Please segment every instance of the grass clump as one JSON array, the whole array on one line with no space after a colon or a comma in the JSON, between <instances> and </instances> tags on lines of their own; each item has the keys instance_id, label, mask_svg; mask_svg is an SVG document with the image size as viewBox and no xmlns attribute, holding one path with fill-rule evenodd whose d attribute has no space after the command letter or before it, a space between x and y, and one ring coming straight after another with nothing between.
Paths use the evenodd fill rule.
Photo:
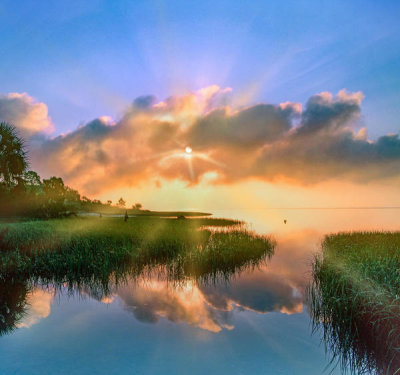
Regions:
<instances>
[{"instance_id":1,"label":"grass clump","mask_svg":"<svg viewBox=\"0 0 400 375\"><path fill-rule=\"evenodd\" d=\"M180 282L190 278L198 281L207 282L222 278L227 279L237 272L257 265L273 254L275 244L269 237L257 235L247 230L241 222L232 220L208 218L183 220L155 218L131 218L126 222L121 218L79 218L43 221L6 223L0 224L0 298L0 335L14 329L23 313L24 299L28 291L36 284L44 285L48 284L55 288L67 286L71 290L90 290L102 295L107 295L111 288L128 279L144 277L155 272L168 280ZM223 231L215 230L224 227Z\"/></svg>"},{"instance_id":2,"label":"grass clump","mask_svg":"<svg viewBox=\"0 0 400 375\"><path fill-rule=\"evenodd\" d=\"M274 244L267 236L259 236L246 230L240 222L232 220L207 218L186 220L151 218L131 218L127 223L118 218L73 218L44 221L0 224L0 281L17 275L45 277L75 278L87 275L107 276L120 270L137 269L159 265L170 265L175 262L174 267L190 276L226 270L230 272L237 267L256 261L273 251ZM213 227L224 227L229 229L223 232L213 231Z\"/></svg>"},{"instance_id":3,"label":"grass clump","mask_svg":"<svg viewBox=\"0 0 400 375\"><path fill-rule=\"evenodd\" d=\"M322 329L325 343L332 353L332 363L336 361L344 368L350 368L351 373L364 373L391 374L400 373L400 232L356 232L352 233L341 233L327 236L322 245L322 254L315 257L313 265L313 282L309 290L310 305L314 324L314 330Z\"/></svg>"}]
</instances>

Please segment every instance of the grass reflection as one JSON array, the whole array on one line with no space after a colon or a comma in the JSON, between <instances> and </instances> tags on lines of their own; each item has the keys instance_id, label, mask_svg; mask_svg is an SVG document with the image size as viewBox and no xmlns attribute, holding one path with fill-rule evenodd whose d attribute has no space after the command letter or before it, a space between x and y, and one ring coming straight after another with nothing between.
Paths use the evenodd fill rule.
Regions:
<instances>
[{"instance_id":1,"label":"grass reflection","mask_svg":"<svg viewBox=\"0 0 400 375\"><path fill-rule=\"evenodd\" d=\"M24 316L26 309L26 298L28 291L27 283L20 280L13 280L13 279L6 282L0 282L0 335L9 333L13 331Z\"/></svg>"}]
</instances>

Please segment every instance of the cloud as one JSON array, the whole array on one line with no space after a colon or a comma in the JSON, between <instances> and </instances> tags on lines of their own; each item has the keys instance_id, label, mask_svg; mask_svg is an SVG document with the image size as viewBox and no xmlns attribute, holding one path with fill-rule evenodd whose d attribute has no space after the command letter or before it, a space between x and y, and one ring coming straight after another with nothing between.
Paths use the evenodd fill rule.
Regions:
<instances>
[{"instance_id":1,"label":"cloud","mask_svg":"<svg viewBox=\"0 0 400 375\"><path fill-rule=\"evenodd\" d=\"M26 299L26 303L28 307L26 312L22 320L16 325L19 327L23 327L28 328L37 323L42 319L48 317L51 311L51 304L53 300L54 296L53 291L49 291L38 288L35 288L28 294Z\"/></svg>"},{"instance_id":2,"label":"cloud","mask_svg":"<svg viewBox=\"0 0 400 375\"><path fill-rule=\"evenodd\" d=\"M228 283L206 284L198 284L192 280L176 285L170 284L166 281L157 279L157 277L146 279L143 283L135 281L130 282L115 289L111 298L91 296L106 303L113 302L117 296L124 304L124 308L133 314L136 319L144 323L157 323L162 317L174 323L185 323L212 332L219 332L223 329L233 329L232 319L235 310L246 310L261 313L266 313L277 311L287 314L301 313L303 309L303 292L302 287L291 280L291 274L287 275L282 270L272 271L266 266L255 271L242 274Z\"/></svg>"},{"instance_id":3,"label":"cloud","mask_svg":"<svg viewBox=\"0 0 400 375\"><path fill-rule=\"evenodd\" d=\"M238 108L231 106L232 90L214 85L185 95L170 97L163 101L158 101L152 96L143 96L136 99L120 120L114 121L110 118L100 117L65 135L47 139L37 147L31 149L32 166L45 176L60 175L70 184L86 194L95 194L120 187L133 186L148 182L176 179L185 181L189 184L196 184L209 176L213 176L213 183L233 183L240 180L255 179L266 181L283 181L298 184L310 184L337 178L363 182L391 178L399 178L400 174L400 140L398 135L384 135L375 141L368 140L366 128L361 128L361 107L363 96L362 92L352 93L342 90L336 95L326 92L314 95L303 106L299 103L288 102L277 104L260 103L248 107ZM194 149L190 157L184 152L186 145Z\"/></svg>"},{"instance_id":4,"label":"cloud","mask_svg":"<svg viewBox=\"0 0 400 375\"><path fill-rule=\"evenodd\" d=\"M228 283L213 285L198 285L193 281L188 281L181 285L175 286L170 285L165 281L151 279L142 284L138 283L131 283L119 288L114 292L124 304L124 308L133 314L137 320L146 323L157 323L162 317L174 323L185 323L212 332L219 332L223 329L233 329L232 318L235 309L254 311L260 313L266 313L274 311L279 311L286 314L301 313L303 308L303 295L284 278L279 274L270 274L268 270L263 268L254 273L247 273Z\"/></svg>"},{"instance_id":5,"label":"cloud","mask_svg":"<svg viewBox=\"0 0 400 375\"><path fill-rule=\"evenodd\" d=\"M224 285L218 285L218 287L208 286L202 287L201 290L209 303L216 308L230 310L235 306L260 313L266 313L275 311L279 311L283 313L290 314L302 312L303 306L303 295L298 292L285 278L278 274L272 273L267 266L267 269L258 270L253 273L246 274Z\"/></svg>"},{"instance_id":6,"label":"cloud","mask_svg":"<svg viewBox=\"0 0 400 375\"><path fill-rule=\"evenodd\" d=\"M152 107L155 103L156 99L155 97L151 95L146 95L148 96L141 96L136 98L133 103L133 106L140 109L147 109Z\"/></svg>"},{"instance_id":7,"label":"cloud","mask_svg":"<svg viewBox=\"0 0 400 375\"><path fill-rule=\"evenodd\" d=\"M301 125L297 130L297 134L304 135L314 134L323 131L333 131L341 129L356 120L361 111L361 103L363 99L363 94L359 92L351 94L346 92L345 90L341 90L336 97L333 97L331 93L325 92L312 96L307 102L305 111L302 114L302 121Z\"/></svg>"},{"instance_id":8,"label":"cloud","mask_svg":"<svg viewBox=\"0 0 400 375\"><path fill-rule=\"evenodd\" d=\"M50 134L53 130L53 126L51 120L48 115L48 109L46 104L37 101L26 93L11 93L7 95L0 95L0 121L4 121L12 124L17 127L23 137L28 138L38 133L42 133Z\"/></svg>"},{"instance_id":9,"label":"cloud","mask_svg":"<svg viewBox=\"0 0 400 375\"><path fill-rule=\"evenodd\" d=\"M265 144L275 141L284 135L291 127L291 118L297 113L296 106L291 104L284 107L265 104L260 104L239 111L231 115L229 108L217 109L198 120L190 128L186 135L189 143L196 147L208 149L208 148L217 146L239 148L260 147Z\"/></svg>"},{"instance_id":10,"label":"cloud","mask_svg":"<svg viewBox=\"0 0 400 375\"><path fill-rule=\"evenodd\" d=\"M219 311L210 307L194 281L189 281L184 284L174 288L170 286L164 281L148 280L144 285L134 284L119 288L117 292L118 297L123 301L125 309L133 314L137 320L146 323L155 323L164 318L175 323L184 323L212 332L220 332L223 328L228 329L234 328L228 324L229 317L226 311Z\"/></svg>"}]
</instances>

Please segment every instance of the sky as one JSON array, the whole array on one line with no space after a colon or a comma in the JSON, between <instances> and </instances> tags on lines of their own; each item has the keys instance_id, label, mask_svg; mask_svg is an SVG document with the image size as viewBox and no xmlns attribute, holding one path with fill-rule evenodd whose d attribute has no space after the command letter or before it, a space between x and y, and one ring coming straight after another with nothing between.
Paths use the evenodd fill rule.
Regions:
<instances>
[{"instance_id":1,"label":"sky","mask_svg":"<svg viewBox=\"0 0 400 375\"><path fill-rule=\"evenodd\" d=\"M116 200L122 195L130 204L140 201L154 209L230 207L400 205L397 188L400 174L400 26L398 19L400 4L396 1L205 1L189 3L185 1L88 1L1 1L0 9L0 119L14 124L27 141L32 167L44 177L60 175L68 185L91 197Z\"/></svg>"}]
</instances>

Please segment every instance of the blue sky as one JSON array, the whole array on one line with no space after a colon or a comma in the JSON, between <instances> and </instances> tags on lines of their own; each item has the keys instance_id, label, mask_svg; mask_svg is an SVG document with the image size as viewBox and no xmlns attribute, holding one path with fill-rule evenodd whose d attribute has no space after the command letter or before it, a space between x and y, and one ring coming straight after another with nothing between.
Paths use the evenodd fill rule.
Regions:
<instances>
[{"instance_id":1,"label":"blue sky","mask_svg":"<svg viewBox=\"0 0 400 375\"><path fill-rule=\"evenodd\" d=\"M110 115L117 119L136 96L152 93L160 99L213 84L232 87L236 96L250 91L249 104L260 102L278 103L288 101L305 102L311 95L323 91L336 92L344 87L349 91L361 91L366 95L362 107L363 120L373 138L388 132L398 133L400 129L400 24L398 20L400 5L399 1L217 1L188 2L184 1L86 1L1 1L0 6L0 93L24 92L47 104L57 133L64 132L101 115Z\"/></svg>"}]
</instances>

